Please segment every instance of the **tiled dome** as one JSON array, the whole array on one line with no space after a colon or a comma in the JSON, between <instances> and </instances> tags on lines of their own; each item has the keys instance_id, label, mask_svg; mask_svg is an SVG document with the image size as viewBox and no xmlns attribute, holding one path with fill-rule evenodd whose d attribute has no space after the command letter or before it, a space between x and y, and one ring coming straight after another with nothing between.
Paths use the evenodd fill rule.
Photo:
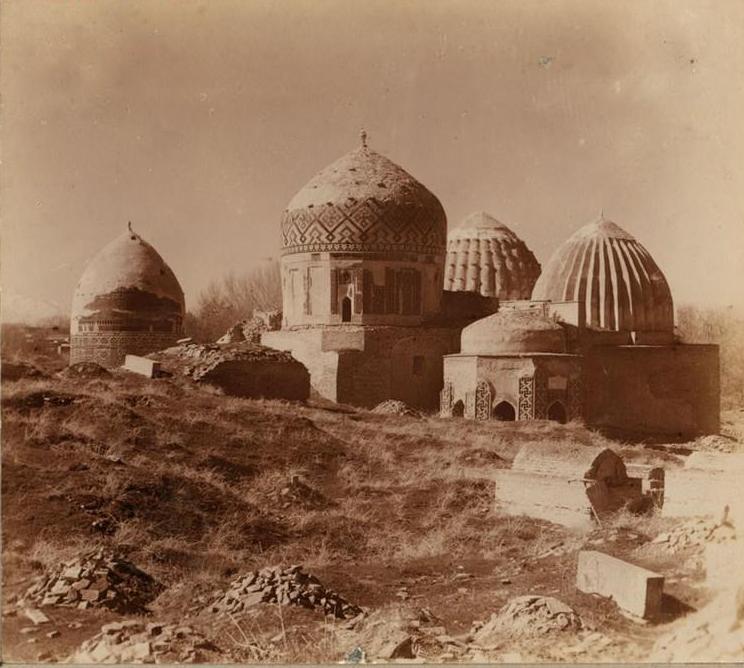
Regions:
<instances>
[{"instance_id":1,"label":"tiled dome","mask_svg":"<svg viewBox=\"0 0 744 668\"><path fill-rule=\"evenodd\" d=\"M180 336L185 308L183 291L173 272L154 248L130 229L116 238L101 250L87 266L79 282L73 298L71 321L71 361L95 361L108 366L120 364L125 353L140 354L160 349L172 344Z\"/></svg>"},{"instance_id":2,"label":"tiled dome","mask_svg":"<svg viewBox=\"0 0 744 668\"><path fill-rule=\"evenodd\" d=\"M673 303L671 293L665 277L647 250L633 237L613 222L600 218L580 229L557 249L535 286L532 296L533 300L549 300L554 302L577 301L582 304L587 326L618 331L670 332L673 328Z\"/></svg>"},{"instance_id":3,"label":"tiled dome","mask_svg":"<svg viewBox=\"0 0 744 668\"><path fill-rule=\"evenodd\" d=\"M448 237L444 285L444 290L475 292L487 297L497 297L502 300L514 300L529 299L536 281L540 274L540 265L524 242L510 229L487 213L479 212L469 215Z\"/></svg>"},{"instance_id":4,"label":"tiled dome","mask_svg":"<svg viewBox=\"0 0 744 668\"><path fill-rule=\"evenodd\" d=\"M281 219L283 254L330 251L337 252L380 252L399 251L443 255L446 244L446 215L438 199L425 187L403 169L384 156L368 148L364 139L362 146L340 158L315 176L292 198Z\"/></svg>"}]
</instances>

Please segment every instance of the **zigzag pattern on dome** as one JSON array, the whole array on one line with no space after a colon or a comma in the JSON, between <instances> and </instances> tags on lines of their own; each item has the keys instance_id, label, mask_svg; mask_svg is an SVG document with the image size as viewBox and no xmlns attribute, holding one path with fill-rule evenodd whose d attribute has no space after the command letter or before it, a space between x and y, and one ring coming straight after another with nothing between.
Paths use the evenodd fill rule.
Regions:
<instances>
[{"instance_id":1,"label":"zigzag pattern on dome","mask_svg":"<svg viewBox=\"0 0 744 668\"><path fill-rule=\"evenodd\" d=\"M364 201L325 205L315 210L302 209L285 212L281 224L283 254L306 252L339 251L405 251L419 253L442 253L446 243L446 238L439 220L438 211L396 202L386 202L368 199Z\"/></svg>"},{"instance_id":2,"label":"zigzag pattern on dome","mask_svg":"<svg viewBox=\"0 0 744 668\"><path fill-rule=\"evenodd\" d=\"M446 247L446 216L439 200L411 175L387 158L363 146L342 157L316 175L294 197L283 214L281 222L282 254L331 251L352 252L386 252L397 251L443 255Z\"/></svg>"}]
</instances>

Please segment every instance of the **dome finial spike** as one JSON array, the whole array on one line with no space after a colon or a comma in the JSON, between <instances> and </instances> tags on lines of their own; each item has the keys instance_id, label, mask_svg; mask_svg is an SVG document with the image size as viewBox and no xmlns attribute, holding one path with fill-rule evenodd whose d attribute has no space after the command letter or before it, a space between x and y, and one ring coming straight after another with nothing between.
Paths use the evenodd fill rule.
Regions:
<instances>
[{"instance_id":1,"label":"dome finial spike","mask_svg":"<svg viewBox=\"0 0 744 668\"><path fill-rule=\"evenodd\" d=\"M602 207L601 209L599 219L600 217L600 221L604 221L605 220L604 215L604 208Z\"/></svg>"},{"instance_id":2,"label":"dome finial spike","mask_svg":"<svg viewBox=\"0 0 744 668\"><path fill-rule=\"evenodd\" d=\"M367 148L367 138L368 136L366 131L363 127L360 132L360 136L361 142L363 148Z\"/></svg>"},{"instance_id":3,"label":"dome finial spike","mask_svg":"<svg viewBox=\"0 0 744 668\"><path fill-rule=\"evenodd\" d=\"M128 230L129 232L133 232L132 226L132 222L130 221L128 221Z\"/></svg>"}]
</instances>

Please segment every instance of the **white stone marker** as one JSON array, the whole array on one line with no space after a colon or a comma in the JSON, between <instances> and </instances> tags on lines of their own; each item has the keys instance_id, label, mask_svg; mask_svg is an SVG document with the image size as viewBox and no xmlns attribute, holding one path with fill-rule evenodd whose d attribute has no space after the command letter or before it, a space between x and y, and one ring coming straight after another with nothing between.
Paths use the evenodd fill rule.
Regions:
<instances>
[{"instance_id":1,"label":"white stone marker","mask_svg":"<svg viewBox=\"0 0 744 668\"><path fill-rule=\"evenodd\" d=\"M661 611L664 582L664 577L654 572L597 551L580 551L578 557L578 564L576 585L579 590L586 593L593 593L612 598L619 607L637 616L645 619L657 617Z\"/></svg>"},{"instance_id":2,"label":"white stone marker","mask_svg":"<svg viewBox=\"0 0 744 668\"><path fill-rule=\"evenodd\" d=\"M131 355L127 354L125 358L124 368L128 370L145 376L149 378L154 378L160 370L160 363L151 359L135 355Z\"/></svg>"}]
</instances>

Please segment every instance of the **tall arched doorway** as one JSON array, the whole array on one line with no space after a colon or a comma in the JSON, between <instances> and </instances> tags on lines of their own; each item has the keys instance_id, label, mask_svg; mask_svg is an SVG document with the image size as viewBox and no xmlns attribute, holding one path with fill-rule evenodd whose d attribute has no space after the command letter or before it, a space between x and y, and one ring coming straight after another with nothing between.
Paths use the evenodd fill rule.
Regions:
<instances>
[{"instance_id":1,"label":"tall arched doorway","mask_svg":"<svg viewBox=\"0 0 744 668\"><path fill-rule=\"evenodd\" d=\"M508 401L502 401L495 406L493 410L493 417L498 420L503 421L515 421L516 417L515 409Z\"/></svg>"},{"instance_id":2,"label":"tall arched doorway","mask_svg":"<svg viewBox=\"0 0 744 668\"><path fill-rule=\"evenodd\" d=\"M565 424L567 420L566 410L563 404L559 401L555 401L549 406L547 414L548 419L551 420L556 421L562 424Z\"/></svg>"},{"instance_id":3,"label":"tall arched doorway","mask_svg":"<svg viewBox=\"0 0 744 668\"><path fill-rule=\"evenodd\" d=\"M342 322L351 322L352 303L351 299L347 296L342 299L341 310Z\"/></svg>"},{"instance_id":4,"label":"tall arched doorway","mask_svg":"<svg viewBox=\"0 0 744 668\"><path fill-rule=\"evenodd\" d=\"M459 400L453 404L452 409L452 417L462 418L464 415L464 404L462 400Z\"/></svg>"}]
</instances>

